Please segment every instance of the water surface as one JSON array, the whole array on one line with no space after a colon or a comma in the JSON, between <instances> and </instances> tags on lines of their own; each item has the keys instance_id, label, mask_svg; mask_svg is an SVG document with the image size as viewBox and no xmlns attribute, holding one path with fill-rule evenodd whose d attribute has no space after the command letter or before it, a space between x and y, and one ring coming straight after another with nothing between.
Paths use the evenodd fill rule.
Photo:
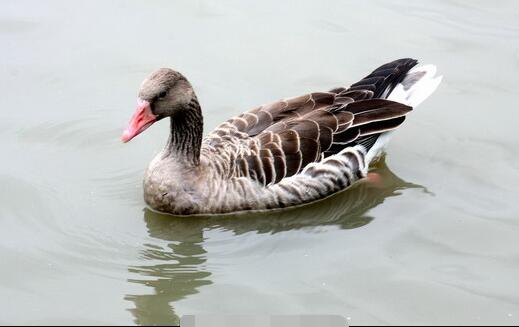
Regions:
<instances>
[{"instance_id":1,"label":"water surface","mask_svg":"<svg viewBox=\"0 0 519 327\"><path fill-rule=\"evenodd\" d=\"M503 0L498 7L487 1L372 1L368 3L337 1L314 2L310 1L244 3L237 1L159 1L147 4L126 1L3 1L0 13L0 108L0 263L0 323L29 324L175 324L181 315L198 313L341 314L353 324L519 324L519 151L517 81L519 66L519 3ZM168 122L161 122L128 144L120 144L119 136L135 107L137 88L144 77L157 67L174 67L190 78L204 108L206 132L231 116L272 100L353 83L380 64L401 57L413 57L438 66L445 79L437 92L414 112L393 138L385 160L373 168L383 177L381 185L360 184L328 200L304 207L275 213L212 218L182 219L158 215L144 208L141 185L144 167L165 142Z\"/></svg>"}]
</instances>

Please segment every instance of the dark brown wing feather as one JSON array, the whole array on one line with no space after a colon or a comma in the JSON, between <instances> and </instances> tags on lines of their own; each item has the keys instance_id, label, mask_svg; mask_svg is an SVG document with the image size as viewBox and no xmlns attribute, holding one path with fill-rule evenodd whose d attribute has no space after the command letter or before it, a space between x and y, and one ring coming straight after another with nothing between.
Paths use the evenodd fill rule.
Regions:
<instances>
[{"instance_id":1,"label":"dark brown wing feather","mask_svg":"<svg viewBox=\"0 0 519 327\"><path fill-rule=\"evenodd\" d=\"M231 124L236 126L239 131L247 133L250 136L254 136L274 126L279 122L284 122L299 118L308 113L318 109L326 107L335 103L336 94L329 92L317 92L285 100L281 100L268 105L262 106L245 113L228 121Z\"/></svg>"},{"instance_id":2,"label":"dark brown wing feather","mask_svg":"<svg viewBox=\"0 0 519 327\"><path fill-rule=\"evenodd\" d=\"M394 129L404 121L406 114L413 109L403 104L380 98L383 94L388 94L394 87L417 62L411 59L401 59L382 66L349 88L337 88L327 92L317 92L286 100L281 100L252 110L232 119L227 122L237 130L248 135L250 139L249 150L242 152L237 158L235 176L247 176L265 185L276 183L282 179L296 174L311 162L319 161L324 156L335 154L349 146L361 144L370 136ZM217 129L214 133L221 136Z\"/></svg>"}]
</instances>

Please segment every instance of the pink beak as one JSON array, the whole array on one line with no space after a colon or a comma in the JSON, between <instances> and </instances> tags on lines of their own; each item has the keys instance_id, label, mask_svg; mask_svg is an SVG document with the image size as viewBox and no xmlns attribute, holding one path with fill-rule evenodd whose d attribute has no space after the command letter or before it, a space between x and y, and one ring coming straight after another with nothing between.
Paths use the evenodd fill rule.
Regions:
<instances>
[{"instance_id":1,"label":"pink beak","mask_svg":"<svg viewBox=\"0 0 519 327\"><path fill-rule=\"evenodd\" d=\"M155 122L157 121L157 116L154 115L151 110L150 103L147 101L139 99L138 106L136 111L131 119L127 128L123 133L121 139L124 143L128 142L136 136L141 133Z\"/></svg>"}]
</instances>

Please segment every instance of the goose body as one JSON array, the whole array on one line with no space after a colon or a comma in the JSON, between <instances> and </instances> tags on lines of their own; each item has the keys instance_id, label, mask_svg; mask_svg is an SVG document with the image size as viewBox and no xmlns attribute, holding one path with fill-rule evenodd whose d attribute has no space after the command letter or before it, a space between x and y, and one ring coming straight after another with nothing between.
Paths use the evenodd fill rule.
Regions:
<instances>
[{"instance_id":1,"label":"goose body","mask_svg":"<svg viewBox=\"0 0 519 327\"><path fill-rule=\"evenodd\" d=\"M171 120L170 136L166 146L151 162L144 176L144 199L153 210L180 215L227 213L248 210L261 210L287 207L315 201L342 190L366 176L369 165L382 151L392 131L402 124L407 113L432 93L441 81L441 77L435 77L435 67L431 65L416 67L417 61L412 59L400 59L381 66L363 79L347 88L341 87L325 92L316 92L293 98L282 100L250 110L221 124L206 137L202 137L202 118L200 106L190 84L181 74L169 69L160 69L143 82L139 96L139 107L123 137L126 142L143 131L155 121L167 117Z\"/></svg>"}]
</instances>

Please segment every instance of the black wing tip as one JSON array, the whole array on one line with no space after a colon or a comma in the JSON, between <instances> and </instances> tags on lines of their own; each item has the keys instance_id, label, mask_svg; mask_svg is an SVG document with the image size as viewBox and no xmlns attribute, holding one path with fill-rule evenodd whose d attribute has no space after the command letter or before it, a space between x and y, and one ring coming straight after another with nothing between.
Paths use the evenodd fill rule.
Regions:
<instances>
[{"instance_id":1,"label":"black wing tip","mask_svg":"<svg viewBox=\"0 0 519 327\"><path fill-rule=\"evenodd\" d=\"M390 69L398 69L398 71L397 75L403 75L407 74L408 71L418 64L418 60L417 60L413 58L400 58L402 59L397 59L389 62L375 69L370 75L377 75L374 73Z\"/></svg>"},{"instance_id":2,"label":"black wing tip","mask_svg":"<svg viewBox=\"0 0 519 327\"><path fill-rule=\"evenodd\" d=\"M413 65L413 66L417 64L418 62L418 60L413 58L399 58L401 59L397 59L389 63L394 63L400 65Z\"/></svg>"},{"instance_id":3,"label":"black wing tip","mask_svg":"<svg viewBox=\"0 0 519 327\"><path fill-rule=\"evenodd\" d=\"M415 66L418 64L418 60L411 58L400 58L387 63L373 70L370 74L351 86L348 90L357 89L362 89L371 90L373 93L373 98L379 98L384 97L391 93L395 86L403 80L408 72Z\"/></svg>"},{"instance_id":4,"label":"black wing tip","mask_svg":"<svg viewBox=\"0 0 519 327\"><path fill-rule=\"evenodd\" d=\"M418 64L418 60L413 58L401 58L388 62L374 70L374 72L380 70L382 70L390 68L398 68L401 72L405 74L406 73L412 68Z\"/></svg>"}]
</instances>

